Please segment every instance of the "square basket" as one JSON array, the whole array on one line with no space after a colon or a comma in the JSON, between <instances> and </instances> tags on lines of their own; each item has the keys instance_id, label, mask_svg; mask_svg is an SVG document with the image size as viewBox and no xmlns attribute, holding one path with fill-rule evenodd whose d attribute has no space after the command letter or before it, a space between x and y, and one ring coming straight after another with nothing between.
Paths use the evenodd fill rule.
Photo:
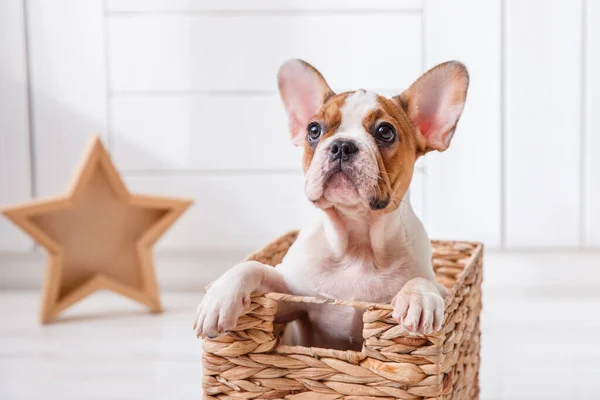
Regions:
<instances>
[{"instance_id":1,"label":"square basket","mask_svg":"<svg viewBox=\"0 0 600 400\"><path fill-rule=\"evenodd\" d=\"M447 287L451 294L447 297L443 327L438 333L426 336L410 334L391 318L392 309L391 305L286 295L277 293L255 294L247 313L240 318L234 331L215 339L203 340L203 381L204 399L343 399L347 400L422 399L479 399L478 375L480 360L480 325L483 246L479 243L440 241L433 241L433 264L438 281ZM273 323L278 301L305 302L342 305L365 309L363 316L363 348L361 352L285 345L280 343L277 327ZM297 236L297 231L283 236L248 258L270 265L278 265Z\"/></svg>"}]
</instances>

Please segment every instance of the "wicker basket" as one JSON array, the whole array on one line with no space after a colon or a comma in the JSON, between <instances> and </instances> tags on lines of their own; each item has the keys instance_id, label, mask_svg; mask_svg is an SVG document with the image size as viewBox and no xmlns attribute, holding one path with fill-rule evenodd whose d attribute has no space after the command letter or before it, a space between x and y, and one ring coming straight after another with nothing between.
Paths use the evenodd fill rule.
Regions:
<instances>
[{"instance_id":1,"label":"wicker basket","mask_svg":"<svg viewBox=\"0 0 600 400\"><path fill-rule=\"evenodd\" d=\"M232 332L213 340L206 339L203 343L203 379L204 399L357 399L372 400L395 399L477 399L479 394L478 377L479 366L482 265L483 246L477 243L434 241L433 263L438 280L451 290L451 294L446 301L445 318L442 331L430 336L417 336L409 334L391 318L392 307L388 305L284 295L276 293L258 294L252 297L252 303L247 313L239 319L237 326ZM337 304L365 309L363 334L364 343L362 352L281 345L273 324L278 301L286 301ZM295 231L273 242L248 258L272 265L279 263L297 236Z\"/></svg>"}]
</instances>

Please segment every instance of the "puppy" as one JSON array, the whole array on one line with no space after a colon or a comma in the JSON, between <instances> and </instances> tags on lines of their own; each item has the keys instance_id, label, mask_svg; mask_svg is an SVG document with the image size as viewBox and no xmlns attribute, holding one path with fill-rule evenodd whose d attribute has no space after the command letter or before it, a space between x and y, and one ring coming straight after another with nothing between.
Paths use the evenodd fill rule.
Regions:
<instances>
[{"instance_id":1,"label":"puppy","mask_svg":"<svg viewBox=\"0 0 600 400\"><path fill-rule=\"evenodd\" d=\"M464 106L469 80L466 68L459 62L447 62L430 69L399 96L388 98L363 90L335 94L316 68L301 60L291 60L282 65L278 74L279 90L288 115L292 144L303 147L303 166L306 197L316 206L314 216L305 226L281 263L274 268L254 261L244 262L233 267L211 286L198 308L195 329L197 335L213 338L233 328L249 303L251 292L278 292L290 294L393 304L392 317L409 331L422 334L431 334L440 329L443 321L445 288L436 282L431 261L432 252L429 239L422 224L411 208L407 194L416 159L432 150L443 151L448 148ZM362 311L348 307L281 302L275 322L295 321L288 336L297 345L339 349L361 349Z\"/></svg>"}]
</instances>

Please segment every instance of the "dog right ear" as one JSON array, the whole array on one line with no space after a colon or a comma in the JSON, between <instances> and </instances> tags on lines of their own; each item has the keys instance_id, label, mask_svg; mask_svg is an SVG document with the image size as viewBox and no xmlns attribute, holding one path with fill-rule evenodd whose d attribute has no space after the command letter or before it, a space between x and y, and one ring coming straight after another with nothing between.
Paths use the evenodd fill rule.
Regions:
<instances>
[{"instance_id":1,"label":"dog right ear","mask_svg":"<svg viewBox=\"0 0 600 400\"><path fill-rule=\"evenodd\" d=\"M299 146L303 144L307 134L307 126L310 119L320 110L326 99L334 94L321 74L312 66L302 60L297 59L293 59L284 63L280 68L278 74L278 83L279 91L289 118L289 125L292 142L295 146Z\"/></svg>"},{"instance_id":2,"label":"dog right ear","mask_svg":"<svg viewBox=\"0 0 600 400\"><path fill-rule=\"evenodd\" d=\"M451 61L437 65L425 73L404 92L395 98L407 112L417 130L424 153L431 150L445 151L449 145L464 107L469 83L469 75L466 68L461 62Z\"/></svg>"}]
</instances>

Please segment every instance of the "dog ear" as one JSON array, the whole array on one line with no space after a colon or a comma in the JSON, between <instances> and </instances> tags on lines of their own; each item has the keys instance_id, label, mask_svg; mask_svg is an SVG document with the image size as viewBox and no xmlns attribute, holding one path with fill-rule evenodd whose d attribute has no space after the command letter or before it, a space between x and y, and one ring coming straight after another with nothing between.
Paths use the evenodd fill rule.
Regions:
<instances>
[{"instance_id":1,"label":"dog ear","mask_svg":"<svg viewBox=\"0 0 600 400\"><path fill-rule=\"evenodd\" d=\"M278 83L279 91L289 118L289 126L291 134L292 143L297 146L302 145L306 137L308 122L320 109L327 98L334 94L333 93L324 78L313 66L299 59L293 59L284 63L280 68L278 74Z\"/></svg>"},{"instance_id":2,"label":"dog ear","mask_svg":"<svg viewBox=\"0 0 600 400\"><path fill-rule=\"evenodd\" d=\"M469 82L469 76L466 68L462 63L455 61L450 61L435 66L420 77L405 91L400 95L394 98L404 108L412 122L415 126L420 137L421 147L424 153L431 150L443 151L448 148L464 106Z\"/></svg>"}]
</instances>

